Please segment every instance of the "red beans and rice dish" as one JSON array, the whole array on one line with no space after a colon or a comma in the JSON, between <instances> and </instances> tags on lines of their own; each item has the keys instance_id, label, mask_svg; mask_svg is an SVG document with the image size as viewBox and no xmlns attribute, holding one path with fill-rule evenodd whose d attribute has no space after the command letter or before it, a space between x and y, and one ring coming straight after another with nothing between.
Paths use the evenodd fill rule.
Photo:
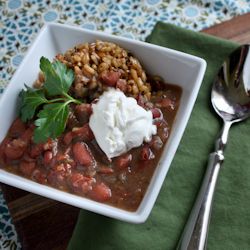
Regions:
<instances>
[{"instance_id":1,"label":"red beans and rice dish","mask_svg":"<svg viewBox=\"0 0 250 250\"><path fill-rule=\"evenodd\" d=\"M0 167L8 171L42 184L51 186L61 190L130 211L135 211L142 200L169 136L178 108L182 91L180 87L164 83L161 78L147 75L138 60L130 53L113 43L100 41L93 43L87 43L78 45L64 54L59 54L54 58L73 70L75 75L74 82L69 91L70 95L83 101L83 104L70 104L70 114L67 120L66 128L62 135L55 139L50 138L44 143L34 143L33 136L35 126L32 120L25 123L18 117L12 124L7 135L0 145ZM109 88L118 88L127 96L134 97L139 105L153 113L154 123L157 127L157 134L152 136L151 141L131 150L124 154L110 160L99 147L89 125L89 119L92 113L92 103ZM40 72L38 80L33 84L37 88L43 87L44 77Z\"/></svg>"}]
</instances>

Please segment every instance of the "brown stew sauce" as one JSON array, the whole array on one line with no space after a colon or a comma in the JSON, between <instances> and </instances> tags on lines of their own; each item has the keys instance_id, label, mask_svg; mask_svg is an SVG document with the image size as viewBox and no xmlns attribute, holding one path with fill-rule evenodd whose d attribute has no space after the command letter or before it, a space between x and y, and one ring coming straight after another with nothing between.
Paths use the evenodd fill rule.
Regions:
<instances>
[{"instance_id":1,"label":"brown stew sauce","mask_svg":"<svg viewBox=\"0 0 250 250\"><path fill-rule=\"evenodd\" d=\"M153 136L151 142L145 143L141 146L133 149L126 153L109 161L96 143L92 132L88 124L89 117L92 111L90 104L84 104L71 106L71 112L67 123L67 127L63 135L55 140L49 139L46 143L40 144L35 144L32 140L34 125L32 122L24 125L18 117L13 123L9 130L7 135L0 145L0 167L10 172L27 178L39 183L51 186L61 190L114 206L129 211L135 211L138 207L143 198L162 153L165 144L169 136L178 108L182 91L180 87L168 84L164 84L164 89L153 92L150 102L145 102L144 98L138 97L138 104L153 112L154 122L157 126L157 135Z\"/></svg>"}]
</instances>

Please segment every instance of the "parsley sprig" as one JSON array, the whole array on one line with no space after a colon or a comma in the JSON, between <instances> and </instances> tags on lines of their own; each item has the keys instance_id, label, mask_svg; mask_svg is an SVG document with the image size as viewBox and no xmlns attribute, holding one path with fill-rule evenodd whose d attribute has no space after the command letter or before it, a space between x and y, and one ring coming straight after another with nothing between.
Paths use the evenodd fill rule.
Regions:
<instances>
[{"instance_id":1,"label":"parsley sprig","mask_svg":"<svg viewBox=\"0 0 250 250\"><path fill-rule=\"evenodd\" d=\"M20 92L21 103L20 101L20 118L25 122L34 118L36 127L34 133L34 140L36 143L45 142L49 137L54 139L62 134L65 129L67 120L69 115L69 103L82 104L79 100L74 99L68 92L74 80L74 72L66 67L66 65L58 61L51 63L46 57L41 57L40 62L40 68L44 75L45 79L44 86L40 89L34 89L25 85L26 88Z\"/></svg>"}]
</instances>

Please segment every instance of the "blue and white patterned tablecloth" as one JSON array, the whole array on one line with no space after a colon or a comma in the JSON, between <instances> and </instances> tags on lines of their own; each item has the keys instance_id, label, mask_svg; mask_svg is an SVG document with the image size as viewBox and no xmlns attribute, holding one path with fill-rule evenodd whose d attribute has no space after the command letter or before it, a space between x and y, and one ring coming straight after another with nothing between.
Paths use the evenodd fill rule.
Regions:
<instances>
[{"instance_id":1,"label":"blue and white patterned tablecloth","mask_svg":"<svg viewBox=\"0 0 250 250\"><path fill-rule=\"evenodd\" d=\"M53 0L0 0L0 96L16 69L21 62L29 46L43 25L48 22L57 22L77 25L87 29L98 30L126 37L143 40L150 34L156 22L160 20L178 25L188 29L196 30L198 31L202 29L232 18L237 15L250 12L250 0L217 0L213 1L201 0L146 0L142 1L138 0L91 0L87 1L81 0L65 0L61 1ZM17 236L4 200L0 190L0 249L21 249Z\"/></svg>"}]
</instances>

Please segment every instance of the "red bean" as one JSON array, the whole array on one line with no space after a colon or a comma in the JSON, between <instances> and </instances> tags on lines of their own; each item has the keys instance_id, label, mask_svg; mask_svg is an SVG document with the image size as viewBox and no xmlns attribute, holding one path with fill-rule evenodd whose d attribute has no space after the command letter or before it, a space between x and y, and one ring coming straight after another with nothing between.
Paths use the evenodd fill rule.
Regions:
<instances>
[{"instance_id":1,"label":"red bean","mask_svg":"<svg viewBox=\"0 0 250 250\"><path fill-rule=\"evenodd\" d=\"M155 157L149 146L150 145L145 144L147 145L144 145L141 151L141 160L144 160L145 161L153 159Z\"/></svg>"},{"instance_id":2,"label":"red bean","mask_svg":"<svg viewBox=\"0 0 250 250\"><path fill-rule=\"evenodd\" d=\"M33 160L33 162L22 161L20 164L20 171L25 175L29 177L30 177L32 173L36 166L36 164Z\"/></svg>"},{"instance_id":3,"label":"red bean","mask_svg":"<svg viewBox=\"0 0 250 250\"><path fill-rule=\"evenodd\" d=\"M87 145L88 144L86 144L82 142L77 142L77 143L73 145L73 154L76 161L80 164L84 166L89 166L94 164L94 159Z\"/></svg>"},{"instance_id":4,"label":"red bean","mask_svg":"<svg viewBox=\"0 0 250 250\"><path fill-rule=\"evenodd\" d=\"M118 169L122 170L120 169L124 169L128 167L130 162L132 161L132 154L124 154L126 155L119 156L115 161L115 165Z\"/></svg>"},{"instance_id":5,"label":"red bean","mask_svg":"<svg viewBox=\"0 0 250 250\"><path fill-rule=\"evenodd\" d=\"M97 172L101 174L110 174L114 173L114 172L113 168L104 166L102 166L98 168Z\"/></svg>"},{"instance_id":6,"label":"red bean","mask_svg":"<svg viewBox=\"0 0 250 250\"><path fill-rule=\"evenodd\" d=\"M15 139L8 143L7 142L6 148L5 146L4 152L7 158L11 160L16 160L22 157L26 149L27 145L23 140L19 139Z\"/></svg>"},{"instance_id":7,"label":"red bean","mask_svg":"<svg viewBox=\"0 0 250 250\"><path fill-rule=\"evenodd\" d=\"M31 128L26 129L23 134L22 134L20 138L28 144L28 142L29 144L31 140L33 135L34 128L33 127L29 127Z\"/></svg>"},{"instance_id":8,"label":"red bean","mask_svg":"<svg viewBox=\"0 0 250 250\"><path fill-rule=\"evenodd\" d=\"M44 154L43 161L45 165L49 165L50 164L53 157L53 153L52 152L48 150L48 152L47 150Z\"/></svg>"},{"instance_id":9,"label":"red bean","mask_svg":"<svg viewBox=\"0 0 250 250\"><path fill-rule=\"evenodd\" d=\"M33 134L33 129L31 128L27 128L29 129L26 129L20 137L21 138L15 139L5 146L5 153L6 157L12 160L18 159L22 157L24 153L27 148L28 143L29 144Z\"/></svg>"},{"instance_id":10,"label":"red bean","mask_svg":"<svg viewBox=\"0 0 250 250\"><path fill-rule=\"evenodd\" d=\"M120 77L121 73L119 72L111 71L107 71L109 72L104 72L102 73L100 78L104 84L105 84L111 87L115 87L117 82Z\"/></svg>"},{"instance_id":11,"label":"red bean","mask_svg":"<svg viewBox=\"0 0 250 250\"><path fill-rule=\"evenodd\" d=\"M153 117L153 119L157 119L156 118L158 119L163 117L161 110L157 108L155 108L151 109L151 110Z\"/></svg>"},{"instance_id":12,"label":"red bean","mask_svg":"<svg viewBox=\"0 0 250 250\"><path fill-rule=\"evenodd\" d=\"M75 108L75 113L77 118L81 123L85 123L88 122L89 118L93 111L92 112L92 108L91 104L83 103L84 104L77 105Z\"/></svg>"},{"instance_id":13,"label":"red bean","mask_svg":"<svg viewBox=\"0 0 250 250\"><path fill-rule=\"evenodd\" d=\"M86 103L82 103L82 104L76 106L75 108L75 112L78 114L85 113L89 115L89 117L92 113L93 112L91 104Z\"/></svg>"},{"instance_id":14,"label":"red bean","mask_svg":"<svg viewBox=\"0 0 250 250\"><path fill-rule=\"evenodd\" d=\"M81 127L77 128L73 128L72 133L73 137L80 137L78 138L84 141L90 141L94 139L94 135L88 123L85 124Z\"/></svg>"},{"instance_id":15,"label":"red bean","mask_svg":"<svg viewBox=\"0 0 250 250\"><path fill-rule=\"evenodd\" d=\"M104 202L110 199L112 195L111 190L106 184L102 183L97 183L99 184L94 185L92 190L90 192L90 197L95 200L100 202Z\"/></svg>"},{"instance_id":16,"label":"red bean","mask_svg":"<svg viewBox=\"0 0 250 250\"><path fill-rule=\"evenodd\" d=\"M9 130L9 134L11 137L15 137L15 138L19 137L23 134L26 129L26 127L25 123L22 122L20 118L17 118L12 124Z\"/></svg>"},{"instance_id":17,"label":"red bean","mask_svg":"<svg viewBox=\"0 0 250 250\"><path fill-rule=\"evenodd\" d=\"M73 135L71 131L69 132L67 132L63 138L63 142L67 145L69 145L71 142L73 138Z\"/></svg>"},{"instance_id":18,"label":"red bean","mask_svg":"<svg viewBox=\"0 0 250 250\"><path fill-rule=\"evenodd\" d=\"M35 158L41 154L44 150L44 145L41 143L37 144L33 144L30 151L30 156L33 158Z\"/></svg>"},{"instance_id":19,"label":"red bean","mask_svg":"<svg viewBox=\"0 0 250 250\"><path fill-rule=\"evenodd\" d=\"M127 90L127 83L125 79L118 79L117 83L116 84L116 88L120 89L121 91L125 93Z\"/></svg>"}]
</instances>

